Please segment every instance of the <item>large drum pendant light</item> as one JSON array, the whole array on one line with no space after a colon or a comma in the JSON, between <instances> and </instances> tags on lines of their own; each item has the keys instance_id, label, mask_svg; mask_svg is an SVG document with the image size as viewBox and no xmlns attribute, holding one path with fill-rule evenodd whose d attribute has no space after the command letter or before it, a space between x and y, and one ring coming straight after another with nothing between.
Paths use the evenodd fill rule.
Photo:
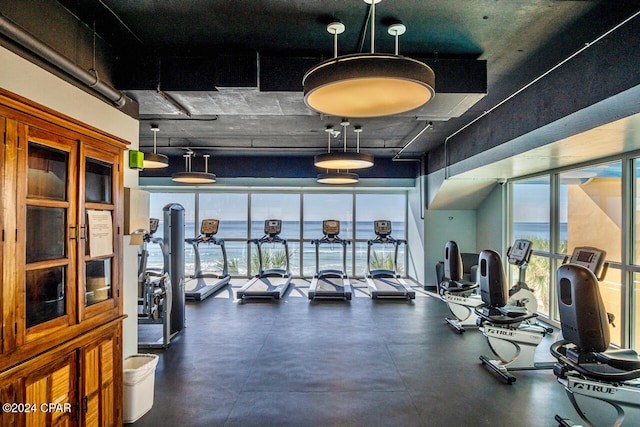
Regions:
<instances>
[{"instance_id":1,"label":"large drum pendant light","mask_svg":"<svg viewBox=\"0 0 640 427\"><path fill-rule=\"evenodd\" d=\"M303 77L304 100L307 106L320 113L335 116L357 118L386 116L410 111L427 103L435 94L435 76L431 68L422 62L398 55L398 37L406 32L406 27L400 23L389 26L388 33L396 37L395 54L376 54L374 41L375 27L375 4L382 0L363 0L371 6L371 53L337 56L337 35L344 31L344 25L340 23L332 23L327 26L327 31L334 35L334 58L323 62L310 69Z\"/></svg>"}]
</instances>

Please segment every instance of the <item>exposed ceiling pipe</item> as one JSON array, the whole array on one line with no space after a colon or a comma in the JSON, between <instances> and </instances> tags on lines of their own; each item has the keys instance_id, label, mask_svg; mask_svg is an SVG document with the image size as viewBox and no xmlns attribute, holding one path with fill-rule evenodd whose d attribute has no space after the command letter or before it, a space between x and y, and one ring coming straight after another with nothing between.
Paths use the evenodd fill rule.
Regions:
<instances>
[{"instance_id":1,"label":"exposed ceiling pipe","mask_svg":"<svg viewBox=\"0 0 640 427\"><path fill-rule=\"evenodd\" d=\"M85 70L64 56L58 53L48 46L6 18L4 15L0 14L0 32L15 42L79 81L91 89L110 100L116 107L121 108L125 105L126 101L124 94L111 86L101 81L97 75Z\"/></svg>"},{"instance_id":2,"label":"exposed ceiling pipe","mask_svg":"<svg viewBox=\"0 0 640 427\"><path fill-rule=\"evenodd\" d=\"M406 149L413 143L427 130L433 127L433 123L429 120L422 129L410 140L404 145L400 151L398 151L392 159L392 161L401 161L410 160L408 159L400 159L400 156L405 149Z\"/></svg>"}]
</instances>

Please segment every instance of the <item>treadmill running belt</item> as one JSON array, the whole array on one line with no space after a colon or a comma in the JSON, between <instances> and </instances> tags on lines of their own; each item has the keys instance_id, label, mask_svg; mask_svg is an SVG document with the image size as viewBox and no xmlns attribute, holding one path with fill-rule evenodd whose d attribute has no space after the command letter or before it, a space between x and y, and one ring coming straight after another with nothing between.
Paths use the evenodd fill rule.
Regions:
<instances>
[{"instance_id":1,"label":"treadmill running belt","mask_svg":"<svg viewBox=\"0 0 640 427\"><path fill-rule=\"evenodd\" d=\"M341 278L333 278L323 277L318 280L318 283L316 288L316 292L344 292L343 279Z\"/></svg>"},{"instance_id":2,"label":"treadmill running belt","mask_svg":"<svg viewBox=\"0 0 640 427\"><path fill-rule=\"evenodd\" d=\"M392 291L404 292L405 288L396 280L392 278L372 278L375 285L379 292Z\"/></svg>"}]
</instances>

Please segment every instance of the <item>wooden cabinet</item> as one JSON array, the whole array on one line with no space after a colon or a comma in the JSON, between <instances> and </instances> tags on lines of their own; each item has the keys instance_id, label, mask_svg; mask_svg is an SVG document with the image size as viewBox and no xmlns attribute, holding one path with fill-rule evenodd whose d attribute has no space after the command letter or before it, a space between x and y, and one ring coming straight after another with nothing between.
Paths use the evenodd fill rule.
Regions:
<instances>
[{"instance_id":1,"label":"wooden cabinet","mask_svg":"<svg viewBox=\"0 0 640 427\"><path fill-rule=\"evenodd\" d=\"M120 322L99 328L86 336L68 342L51 352L41 355L10 370L0 374L0 395L3 403L12 403L9 407L0 412L0 426L93 426L106 427L122 425L121 403L118 396L122 394L121 372L122 368Z\"/></svg>"},{"instance_id":2,"label":"wooden cabinet","mask_svg":"<svg viewBox=\"0 0 640 427\"><path fill-rule=\"evenodd\" d=\"M0 425L87 425L104 426L121 425L122 365L121 331L122 303L120 297L122 253L123 155L127 142L30 102L0 89L0 130L4 143L0 155L2 202L0 213L2 240L0 247L0 311L2 315L0 358L0 393L3 401L27 404L60 403L73 405L72 412L39 411L25 414L2 413Z\"/></svg>"}]
</instances>

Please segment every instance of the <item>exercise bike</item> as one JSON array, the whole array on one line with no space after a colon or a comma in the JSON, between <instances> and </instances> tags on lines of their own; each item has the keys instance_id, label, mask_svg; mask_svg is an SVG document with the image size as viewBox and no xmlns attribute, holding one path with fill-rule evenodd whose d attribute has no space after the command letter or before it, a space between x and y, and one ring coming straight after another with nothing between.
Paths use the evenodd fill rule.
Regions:
<instances>
[{"instance_id":1,"label":"exercise bike","mask_svg":"<svg viewBox=\"0 0 640 427\"><path fill-rule=\"evenodd\" d=\"M635 351L628 349L617 349L610 347L609 324L613 322L613 315L606 312L599 290L599 283L606 275L607 265L604 261L605 252L594 248L583 247L575 249L570 262L559 267L557 274L557 284L558 302L563 339L553 344L550 349L551 354L558 360L553 369L559 383L563 385L574 408L587 426L601 426L606 425L621 426L625 420L636 426L640 421L640 358ZM561 427L576 426L569 419L556 415L555 419Z\"/></svg>"},{"instance_id":2,"label":"exercise bike","mask_svg":"<svg viewBox=\"0 0 640 427\"><path fill-rule=\"evenodd\" d=\"M542 363L534 361L535 352L538 345L547 334L552 333L553 329L540 324L536 321L537 313L529 308L534 306L531 300L535 300L535 295L525 286L522 275L520 287L510 298L505 274L500 256L496 251L484 250L479 255L479 281L482 303L474 309L478 319L478 326L485 336L492 353L499 359L490 359L481 355L479 360L509 384L515 383L516 378L508 372L522 370L553 369L553 363ZM526 240L517 240L509 252L509 263L520 266L527 262L531 254L531 242Z\"/></svg>"},{"instance_id":3,"label":"exercise bike","mask_svg":"<svg viewBox=\"0 0 640 427\"><path fill-rule=\"evenodd\" d=\"M474 311L475 307L482 303L480 295L476 293L479 285L473 281L463 281L463 264L462 257L457 244L455 241L448 241L445 246L444 269L444 278L442 282L438 284L439 292L442 300L446 302L448 308L455 318L445 318L445 321L455 329L459 333L465 332L465 327L470 326L476 327L477 321L477 316ZM474 274L478 270L474 268Z\"/></svg>"},{"instance_id":4,"label":"exercise bike","mask_svg":"<svg viewBox=\"0 0 640 427\"><path fill-rule=\"evenodd\" d=\"M143 234L143 244L139 252L138 275L138 324L157 324L162 325L163 332L161 342L139 342L139 348L167 348L171 337L170 322L172 299L172 287L168 272L164 269L147 269L148 254L148 243L159 244L164 256L165 251L163 239L154 237L153 234L157 231L159 220L151 217L149 232Z\"/></svg>"}]
</instances>

